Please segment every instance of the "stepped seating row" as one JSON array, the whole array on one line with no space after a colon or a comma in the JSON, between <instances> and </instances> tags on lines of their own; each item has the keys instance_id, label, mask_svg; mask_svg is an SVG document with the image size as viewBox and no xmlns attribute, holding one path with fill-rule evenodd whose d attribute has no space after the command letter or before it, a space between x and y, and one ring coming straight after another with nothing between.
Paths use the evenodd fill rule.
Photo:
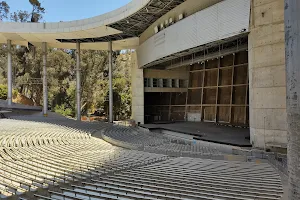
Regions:
<instances>
[{"instance_id":1,"label":"stepped seating row","mask_svg":"<svg viewBox=\"0 0 300 200\"><path fill-rule=\"evenodd\" d=\"M76 146L72 148L69 148L57 146L50 152L41 148L39 150L35 149L40 155L32 158L20 158L12 160L4 159L0 159L0 193L2 198L12 195L19 195L29 191L35 191L39 188L46 188L52 185L56 185L60 183L67 183L71 181L75 181L88 179L92 177L96 177L108 173L133 167L133 166L155 162L162 159L166 159L168 157L161 155L151 154L135 151L117 149L107 150L97 150L96 146L92 148L88 149L88 146L84 145L82 146ZM16 155L11 153L9 157Z\"/></svg>"},{"instance_id":2,"label":"stepped seating row","mask_svg":"<svg viewBox=\"0 0 300 200\"><path fill-rule=\"evenodd\" d=\"M148 132L146 134L145 132L138 129L138 128L122 126L118 125L114 125L114 126L109 128L105 130L105 135L106 135L114 139L129 143L132 143L136 145L149 146L157 146L163 144L169 140L165 139L162 135Z\"/></svg>"},{"instance_id":3,"label":"stepped seating row","mask_svg":"<svg viewBox=\"0 0 300 200\"><path fill-rule=\"evenodd\" d=\"M114 146L98 138L91 137L91 133L85 131L81 128L79 129L73 128L72 121L67 119L53 120L49 123L12 119L0 119L0 198L12 197L16 195L22 196L28 193L37 191L39 187L47 190L49 187L58 185L62 183L66 184L77 181L91 179L91 177L98 177L105 174L134 167L134 166L143 165L165 159L167 159L167 156L122 149ZM67 127L60 124L71 122ZM97 126L103 126L101 123ZM90 130L87 126L85 127Z\"/></svg>"},{"instance_id":4,"label":"stepped seating row","mask_svg":"<svg viewBox=\"0 0 300 200\"><path fill-rule=\"evenodd\" d=\"M50 125L52 124L58 126L68 127L74 129L83 131L89 133L93 133L103 129L111 126L111 124L98 122L79 122L75 120L66 118L63 116L59 115L55 113L49 113L49 117L43 117L43 116L39 114L29 115L23 115L11 116L10 119L14 119L20 121L24 121L28 122L29 121L34 122L38 122L42 124Z\"/></svg>"},{"instance_id":5,"label":"stepped seating row","mask_svg":"<svg viewBox=\"0 0 300 200\"><path fill-rule=\"evenodd\" d=\"M170 199L239 200L251 200L255 199L268 200L278 200L282 195L282 185L279 175L267 164L260 164L240 162L217 161L206 159L184 158L185 157L171 158L165 155L125 149L114 146L101 139L91 136L106 129L105 134L114 136L118 140L124 140L129 143L141 144L145 147L168 149L176 151L198 151L216 153L211 149L181 142L177 143L157 133L148 133L132 127L113 126L103 123L83 123L64 118L56 117L43 118L39 116L19 117L12 119L0 119L0 198L32 200L39 199L62 199L66 200L77 199Z\"/></svg>"},{"instance_id":6,"label":"stepped seating row","mask_svg":"<svg viewBox=\"0 0 300 200\"><path fill-rule=\"evenodd\" d=\"M104 136L111 138L117 141L128 143L138 147L144 150L148 150L152 152L164 152L168 151L173 152L184 152L195 153L215 155L219 155L222 153L218 149L208 146L204 146L199 144L195 144L188 142L176 140L169 138L163 134L159 133L155 133L143 131L137 128L132 127L118 126L117 125L112 127L107 128L103 133Z\"/></svg>"},{"instance_id":7,"label":"stepped seating row","mask_svg":"<svg viewBox=\"0 0 300 200\"><path fill-rule=\"evenodd\" d=\"M75 141L80 141L80 142L91 139L91 132L85 131L82 129L78 129L53 123L52 124L41 122L34 122L26 121L11 119L2 119L0 122L0 147L17 147L32 146L41 145L64 144L72 144L77 142ZM99 125L99 130L101 130L101 125ZM66 121L71 121L70 119Z\"/></svg>"},{"instance_id":8,"label":"stepped seating row","mask_svg":"<svg viewBox=\"0 0 300 200\"><path fill-rule=\"evenodd\" d=\"M166 149L171 150L175 152L200 152L204 154L211 154L216 155L221 154L220 151L219 151L215 148L203 146L201 146L198 144L182 144L174 143L170 143L168 144L164 144L157 147L155 147L159 150L164 150Z\"/></svg>"},{"instance_id":9,"label":"stepped seating row","mask_svg":"<svg viewBox=\"0 0 300 200\"><path fill-rule=\"evenodd\" d=\"M275 171L266 164L259 164L236 162L231 162L184 158L174 158L141 167L120 171L83 182L80 184L72 184L71 187L61 187L57 190L53 191L49 191L49 196L36 196L40 199L141 199L183 199L224 200L251 200L255 199L266 200L276 200L281 198L283 194L282 184L278 175Z\"/></svg>"}]
</instances>

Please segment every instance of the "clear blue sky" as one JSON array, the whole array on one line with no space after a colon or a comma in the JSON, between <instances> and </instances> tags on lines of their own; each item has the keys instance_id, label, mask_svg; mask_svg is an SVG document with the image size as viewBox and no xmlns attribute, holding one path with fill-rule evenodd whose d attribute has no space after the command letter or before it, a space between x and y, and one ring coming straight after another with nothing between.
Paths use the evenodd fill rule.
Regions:
<instances>
[{"instance_id":1,"label":"clear blue sky","mask_svg":"<svg viewBox=\"0 0 300 200\"><path fill-rule=\"evenodd\" d=\"M47 22L52 22L67 21L87 18L102 14L116 9L130 2L132 0L40 0L41 4L46 10L43 20ZM10 7L10 11L13 12L19 10L25 10L29 11L32 9L29 0L6 0Z\"/></svg>"}]
</instances>

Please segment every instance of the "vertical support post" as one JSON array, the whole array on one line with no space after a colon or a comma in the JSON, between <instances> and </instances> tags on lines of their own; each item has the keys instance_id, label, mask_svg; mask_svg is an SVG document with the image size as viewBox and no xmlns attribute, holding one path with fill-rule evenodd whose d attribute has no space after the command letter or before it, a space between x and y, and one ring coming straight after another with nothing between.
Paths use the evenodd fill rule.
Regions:
<instances>
[{"instance_id":1,"label":"vertical support post","mask_svg":"<svg viewBox=\"0 0 300 200\"><path fill-rule=\"evenodd\" d=\"M233 116L232 117L233 113L233 104L234 86L233 88L234 83L235 63L235 52L233 55L233 61L232 66L231 70L232 68L231 84L231 89L230 104L230 108L229 119L229 123L232 123L233 119L232 120Z\"/></svg>"},{"instance_id":2,"label":"vertical support post","mask_svg":"<svg viewBox=\"0 0 300 200\"><path fill-rule=\"evenodd\" d=\"M203 104L204 100L203 101L204 95L204 90L206 74L206 59L205 61L206 55L206 49L204 49L204 63L202 71L202 81L201 85L202 83L201 88L202 86L201 91L201 98L200 102L201 106L201 110L200 121L204 121L204 108Z\"/></svg>"},{"instance_id":3,"label":"vertical support post","mask_svg":"<svg viewBox=\"0 0 300 200\"><path fill-rule=\"evenodd\" d=\"M112 59L113 61L112 56L112 41L109 41L108 45L109 55L108 53L109 59L109 122L112 123L113 123L113 93L112 76L112 68L113 66Z\"/></svg>"},{"instance_id":4,"label":"vertical support post","mask_svg":"<svg viewBox=\"0 0 300 200\"><path fill-rule=\"evenodd\" d=\"M7 58L7 65L8 69L7 73L8 87L7 100L8 106L11 106L12 104L12 62L11 45L11 40L7 40L7 51L8 49Z\"/></svg>"},{"instance_id":5,"label":"vertical support post","mask_svg":"<svg viewBox=\"0 0 300 200\"><path fill-rule=\"evenodd\" d=\"M249 64L247 64L247 71L246 86L245 103L245 107L244 111L245 109L244 113L245 111L244 120L244 124L247 125L247 116L250 116L248 115L250 114L247 115L247 111L249 107L248 106L248 101L249 85Z\"/></svg>"},{"instance_id":6,"label":"vertical support post","mask_svg":"<svg viewBox=\"0 0 300 200\"><path fill-rule=\"evenodd\" d=\"M48 114L48 94L47 77L47 43L45 42L42 43L43 55L43 114L45 118Z\"/></svg>"},{"instance_id":7,"label":"vertical support post","mask_svg":"<svg viewBox=\"0 0 300 200\"><path fill-rule=\"evenodd\" d=\"M220 57L216 59L218 59L217 79L216 95L215 108L215 122L216 124L219 120L219 117L218 113L219 109L218 105L219 103L219 93L220 77L220 69L221 61ZM220 45L219 47L219 54L220 52Z\"/></svg>"},{"instance_id":8,"label":"vertical support post","mask_svg":"<svg viewBox=\"0 0 300 200\"><path fill-rule=\"evenodd\" d=\"M80 59L80 44L78 41L76 44L76 104L77 110L76 108L77 116L77 120L80 121L81 121L81 82L80 78L81 78Z\"/></svg>"},{"instance_id":9,"label":"vertical support post","mask_svg":"<svg viewBox=\"0 0 300 200\"><path fill-rule=\"evenodd\" d=\"M286 54L286 62L287 90L286 88L287 96L287 110L288 144L288 169L289 173L288 198L290 200L296 200L300 199L300 167L299 169L300 163L300 57L299 59L300 51L300 25L300 0L285 0L285 32Z\"/></svg>"},{"instance_id":10,"label":"vertical support post","mask_svg":"<svg viewBox=\"0 0 300 200\"><path fill-rule=\"evenodd\" d=\"M189 93L190 79L191 68L190 66L187 68L188 72L188 78L186 88L187 89L185 103L185 115L184 117L185 121L188 121L187 108L188 108L187 103L188 105L188 97Z\"/></svg>"},{"instance_id":11,"label":"vertical support post","mask_svg":"<svg viewBox=\"0 0 300 200\"><path fill-rule=\"evenodd\" d=\"M168 118L169 122L171 119L172 105L172 92L168 93L170 94L169 103L169 107Z\"/></svg>"}]
</instances>

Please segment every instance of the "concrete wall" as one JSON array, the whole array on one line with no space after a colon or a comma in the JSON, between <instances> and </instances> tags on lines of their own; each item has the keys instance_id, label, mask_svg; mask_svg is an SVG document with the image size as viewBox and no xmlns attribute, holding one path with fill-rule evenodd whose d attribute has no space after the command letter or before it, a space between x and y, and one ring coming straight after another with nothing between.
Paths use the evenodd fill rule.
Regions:
<instances>
[{"instance_id":1,"label":"concrete wall","mask_svg":"<svg viewBox=\"0 0 300 200\"><path fill-rule=\"evenodd\" d=\"M135 123L141 122L139 123L144 124L144 84L143 69L139 69L137 63L137 56L135 51L133 54L132 52L132 66L131 70L132 80L132 118L137 122Z\"/></svg>"},{"instance_id":2,"label":"concrete wall","mask_svg":"<svg viewBox=\"0 0 300 200\"><path fill-rule=\"evenodd\" d=\"M174 23L175 22L179 20L178 19L179 14L184 14L185 17L189 16L199 11L209 7L223 0L186 0L186 1L172 10L160 18L154 23L150 26L146 30L140 37L140 44L144 43L145 41L155 34L154 29L155 26L160 26L160 24L165 22L165 20L169 20L169 18L173 18Z\"/></svg>"},{"instance_id":3,"label":"concrete wall","mask_svg":"<svg viewBox=\"0 0 300 200\"><path fill-rule=\"evenodd\" d=\"M166 88L150 87L145 87L144 92L150 92L154 93L152 92L156 93L167 92L176 93L180 93L187 92L187 88Z\"/></svg>"},{"instance_id":4,"label":"concrete wall","mask_svg":"<svg viewBox=\"0 0 300 200\"><path fill-rule=\"evenodd\" d=\"M249 65L250 83L249 87L250 93L250 125L251 141L255 147L264 148L266 144L287 144L286 109L286 85L285 64L284 17L284 0L252 0L251 10L249 45Z\"/></svg>"},{"instance_id":5,"label":"concrete wall","mask_svg":"<svg viewBox=\"0 0 300 200\"><path fill-rule=\"evenodd\" d=\"M182 68L178 68L171 70L163 70L149 69L145 69L144 72L144 77L147 78L159 78L176 79L183 79L187 80L189 75L189 72L188 67L180 67Z\"/></svg>"},{"instance_id":6,"label":"concrete wall","mask_svg":"<svg viewBox=\"0 0 300 200\"><path fill-rule=\"evenodd\" d=\"M249 30L250 4L251 0L226 0L212 6L204 10L202 10L162 30L141 44L137 49L139 67L142 67L155 61L166 57L170 55L213 42L229 38L240 34L244 32L248 32Z\"/></svg>"}]
</instances>

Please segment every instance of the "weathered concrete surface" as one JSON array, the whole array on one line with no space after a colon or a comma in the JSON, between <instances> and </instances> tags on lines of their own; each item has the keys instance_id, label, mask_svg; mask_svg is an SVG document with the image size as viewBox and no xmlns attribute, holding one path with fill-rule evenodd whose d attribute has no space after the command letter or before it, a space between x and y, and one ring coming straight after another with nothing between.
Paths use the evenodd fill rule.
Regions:
<instances>
[{"instance_id":1,"label":"weathered concrete surface","mask_svg":"<svg viewBox=\"0 0 300 200\"><path fill-rule=\"evenodd\" d=\"M300 0L285 0L285 31L286 35L285 39L286 49L286 62L287 84L287 106L288 138L288 165L289 175L288 200L300 200L300 102L299 98L300 94L300 30Z\"/></svg>"},{"instance_id":2,"label":"weathered concrete surface","mask_svg":"<svg viewBox=\"0 0 300 200\"><path fill-rule=\"evenodd\" d=\"M139 123L144 124L144 84L143 69L139 69L137 63L137 57L136 52L133 52L132 55L132 64L131 68L132 84L132 118L137 122L135 123L141 122Z\"/></svg>"},{"instance_id":3,"label":"weathered concrete surface","mask_svg":"<svg viewBox=\"0 0 300 200\"><path fill-rule=\"evenodd\" d=\"M189 77L189 72L188 67L180 67L182 68L178 68L171 70L165 70L149 69L145 69L144 72L144 77L147 78L160 78L177 79L183 79L187 80Z\"/></svg>"},{"instance_id":4,"label":"weathered concrete surface","mask_svg":"<svg viewBox=\"0 0 300 200\"><path fill-rule=\"evenodd\" d=\"M165 88L155 87L157 88L153 87L145 87L145 92L156 92L154 93L161 92L175 92L180 93L187 92L187 88Z\"/></svg>"},{"instance_id":5,"label":"weathered concrete surface","mask_svg":"<svg viewBox=\"0 0 300 200\"><path fill-rule=\"evenodd\" d=\"M286 109L286 80L285 69L284 16L284 0L252 0L249 41L249 74L250 82L249 86L250 98L250 127L251 143L256 147L261 148L265 148L267 144L287 144Z\"/></svg>"},{"instance_id":6,"label":"weathered concrete surface","mask_svg":"<svg viewBox=\"0 0 300 200\"><path fill-rule=\"evenodd\" d=\"M172 18L174 22L178 21L178 17L180 14L184 14L185 18L199 11L207 8L213 5L222 1L223 0L186 0L186 1L170 11L163 16L161 17L157 20L145 30L145 31L140 37L140 44L144 43L145 41L155 34L154 29L155 26L159 26L161 23L165 23L165 21L170 19L171 18Z\"/></svg>"}]
</instances>

